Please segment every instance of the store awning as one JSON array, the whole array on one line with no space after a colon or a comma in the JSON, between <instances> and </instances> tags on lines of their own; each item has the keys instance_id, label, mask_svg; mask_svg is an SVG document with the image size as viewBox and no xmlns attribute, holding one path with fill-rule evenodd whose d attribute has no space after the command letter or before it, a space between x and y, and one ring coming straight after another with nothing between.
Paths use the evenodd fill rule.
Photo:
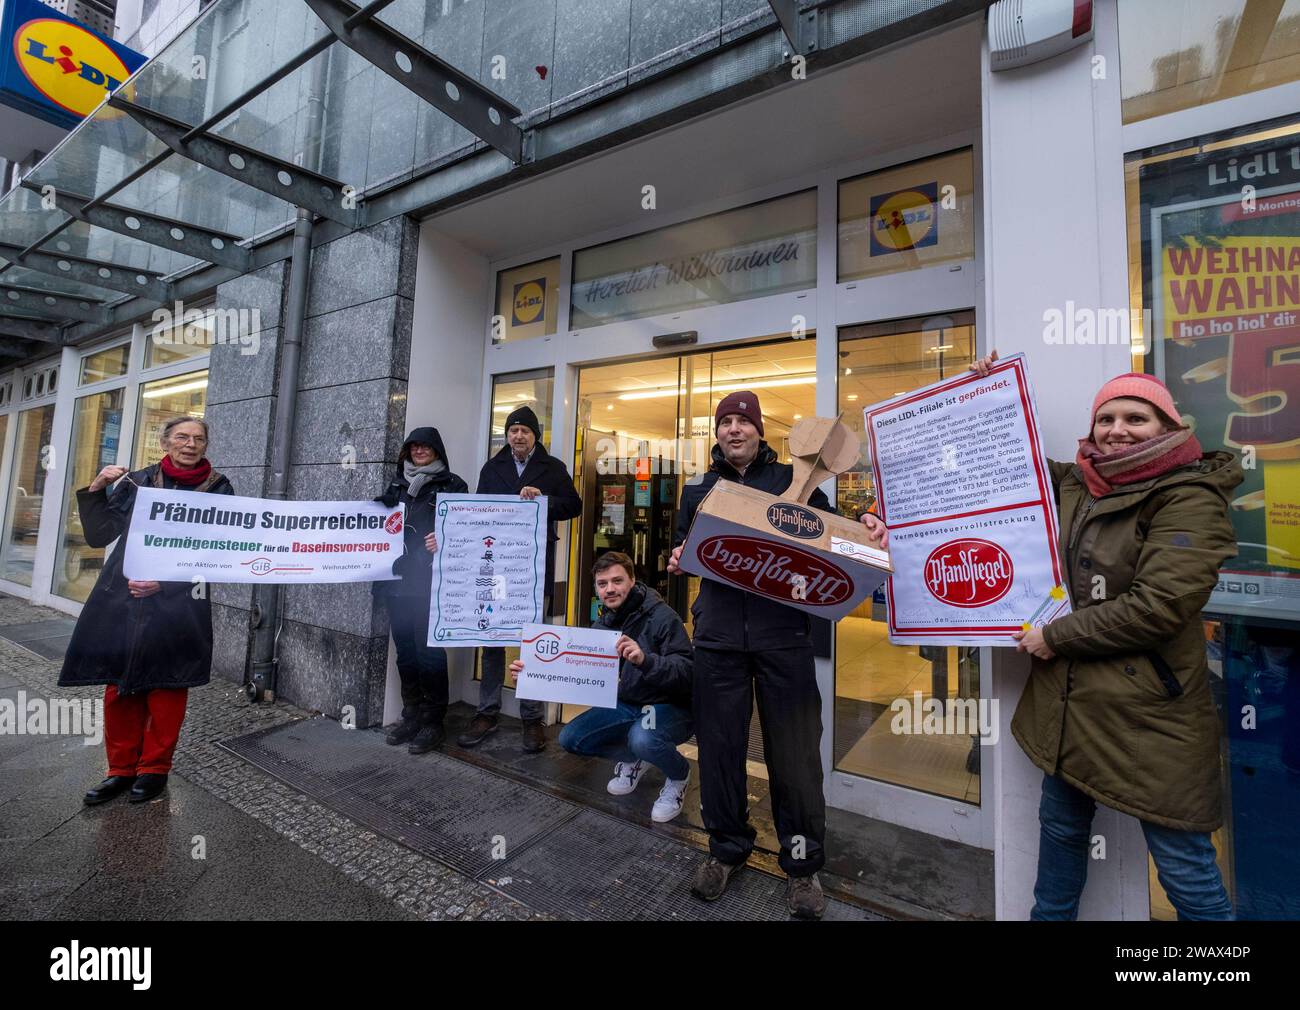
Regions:
<instances>
[{"instance_id":1,"label":"store awning","mask_svg":"<svg viewBox=\"0 0 1300 1010\"><path fill-rule=\"evenodd\" d=\"M461 0L219 0L105 101L0 202L0 354L28 357L63 343L79 343L284 256L298 205L317 216L316 244L401 214L427 214L774 86L790 84L793 57L806 58L808 73L951 22L985 8L991 0L729 0L688 11L678 2L639 0L615 17L617 5L497 5Z\"/></svg>"}]
</instances>

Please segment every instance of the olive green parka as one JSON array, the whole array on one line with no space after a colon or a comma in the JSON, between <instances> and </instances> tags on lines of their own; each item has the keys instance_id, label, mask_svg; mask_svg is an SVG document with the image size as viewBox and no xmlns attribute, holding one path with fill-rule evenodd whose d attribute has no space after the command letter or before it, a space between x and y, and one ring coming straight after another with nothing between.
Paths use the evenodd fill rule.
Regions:
<instances>
[{"instance_id":1,"label":"olive green parka","mask_svg":"<svg viewBox=\"0 0 1300 1010\"><path fill-rule=\"evenodd\" d=\"M1215 451L1194 463L1093 499L1076 464L1050 463L1060 513L1060 548L1074 612L1043 627L1043 639L1057 656L1049 661L1033 658L1031 674L1012 721L1013 735L1037 767L1062 778L1106 806L1167 827L1208 832L1221 825L1220 722L1211 695L1201 612L1216 584L1220 564L1237 553L1236 538L1227 513L1231 492L1244 478L1234 455Z\"/></svg>"}]
</instances>

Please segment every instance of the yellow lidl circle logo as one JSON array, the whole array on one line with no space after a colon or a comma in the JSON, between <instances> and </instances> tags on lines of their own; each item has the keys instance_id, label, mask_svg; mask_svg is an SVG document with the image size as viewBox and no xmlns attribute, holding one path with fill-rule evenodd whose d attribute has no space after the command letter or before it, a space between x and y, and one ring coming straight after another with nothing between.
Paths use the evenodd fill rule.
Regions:
<instances>
[{"instance_id":1,"label":"yellow lidl circle logo","mask_svg":"<svg viewBox=\"0 0 1300 1010\"><path fill-rule=\"evenodd\" d=\"M545 303L545 279L540 279L515 285L512 312L512 325L527 325L540 319L544 311Z\"/></svg>"},{"instance_id":2,"label":"yellow lidl circle logo","mask_svg":"<svg viewBox=\"0 0 1300 1010\"><path fill-rule=\"evenodd\" d=\"M938 238L937 213L937 183L930 183L917 187L872 197L870 209L871 255L878 255L936 245Z\"/></svg>"},{"instance_id":3,"label":"yellow lidl circle logo","mask_svg":"<svg viewBox=\"0 0 1300 1010\"><path fill-rule=\"evenodd\" d=\"M35 19L19 27L14 37L14 49L18 65L33 87L52 102L79 116L85 116L94 110L106 96L130 76L130 72L115 52L101 39L77 25L54 19Z\"/></svg>"}]
</instances>

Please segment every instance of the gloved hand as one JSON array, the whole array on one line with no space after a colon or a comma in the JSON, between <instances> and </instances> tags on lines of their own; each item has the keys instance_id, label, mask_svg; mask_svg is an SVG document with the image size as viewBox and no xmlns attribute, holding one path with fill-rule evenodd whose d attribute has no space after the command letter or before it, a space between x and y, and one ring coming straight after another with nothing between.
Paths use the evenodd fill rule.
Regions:
<instances>
[{"instance_id":1,"label":"gloved hand","mask_svg":"<svg viewBox=\"0 0 1300 1010\"><path fill-rule=\"evenodd\" d=\"M397 484L391 484L382 495L372 500L383 505L388 508L396 508L400 501L399 489Z\"/></svg>"}]
</instances>

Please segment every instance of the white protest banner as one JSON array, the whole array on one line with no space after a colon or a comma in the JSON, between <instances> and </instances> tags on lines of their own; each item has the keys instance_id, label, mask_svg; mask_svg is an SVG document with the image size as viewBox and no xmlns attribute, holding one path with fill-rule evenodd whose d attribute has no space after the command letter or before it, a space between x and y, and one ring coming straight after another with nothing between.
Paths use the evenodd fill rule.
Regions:
<instances>
[{"instance_id":1,"label":"white protest banner","mask_svg":"<svg viewBox=\"0 0 1300 1010\"><path fill-rule=\"evenodd\" d=\"M542 620L547 541L547 504L544 496L529 501L513 495L442 494L438 496L435 529L438 547L433 559L428 645L448 647L500 646L519 643L522 626Z\"/></svg>"},{"instance_id":2,"label":"white protest banner","mask_svg":"<svg viewBox=\"0 0 1300 1010\"><path fill-rule=\"evenodd\" d=\"M615 631L532 624L523 627L520 652L523 668L517 679L516 697L522 700L546 701L612 709L617 706L619 659L614 646L620 634Z\"/></svg>"},{"instance_id":3,"label":"white protest banner","mask_svg":"<svg viewBox=\"0 0 1300 1010\"><path fill-rule=\"evenodd\" d=\"M391 580L393 562L403 554L404 506L391 509L374 502L284 501L139 487L136 495L125 547L124 572L129 579L159 582L204 580L211 583L335 583Z\"/></svg>"},{"instance_id":4,"label":"white protest banner","mask_svg":"<svg viewBox=\"0 0 1300 1010\"><path fill-rule=\"evenodd\" d=\"M1049 622L1070 610L1057 548L1058 524L1050 474L1044 456L1023 354L997 361L986 379L971 371L866 408L864 414L876 488L878 513L889 527L889 549L894 571L886 586L890 642L945 645L1014 645L1013 633Z\"/></svg>"}]
</instances>

